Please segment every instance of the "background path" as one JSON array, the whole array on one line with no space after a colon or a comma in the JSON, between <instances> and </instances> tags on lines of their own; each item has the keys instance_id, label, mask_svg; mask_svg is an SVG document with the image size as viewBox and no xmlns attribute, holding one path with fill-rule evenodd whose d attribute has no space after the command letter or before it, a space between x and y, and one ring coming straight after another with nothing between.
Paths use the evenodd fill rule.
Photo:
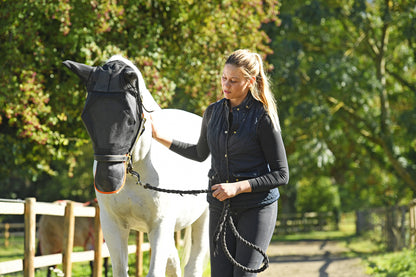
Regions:
<instances>
[{"instance_id":1,"label":"background path","mask_svg":"<svg viewBox=\"0 0 416 277\"><path fill-rule=\"evenodd\" d=\"M361 263L361 259L357 258L349 258L345 255L350 251L338 245L338 243L333 241L296 241L294 242L273 242L269 247L267 253L270 260L269 267L265 272L258 274L258 277L369 277L365 273L365 268Z\"/></svg>"}]
</instances>

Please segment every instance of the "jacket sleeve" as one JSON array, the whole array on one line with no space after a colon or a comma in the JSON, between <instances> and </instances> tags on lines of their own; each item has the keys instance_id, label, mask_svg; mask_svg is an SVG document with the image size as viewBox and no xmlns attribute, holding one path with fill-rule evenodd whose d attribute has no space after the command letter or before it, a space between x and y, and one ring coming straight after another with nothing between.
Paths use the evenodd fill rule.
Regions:
<instances>
[{"instance_id":1,"label":"jacket sleeve","mask_svg":"<svg viewBox=\"0 0 416 277\"><path fill-rule=\"evenodd\" d=\"M197 144L186 143L173 139L172 143L169 149L182 156L193 160L201 162L207 159L210 153L207 141L207 127L210 115L211 110L209 106L204 114L202 121L201 127L200 134Z\"/></svg>"},{"instance_id":2,"label":"jacket sleeve","mask_svg":"<svg viewBox=\"0 0 416 277\"><path fill-rule=\"evenodd\" d=\"M258 136L263 153L270 169L270 172L264 175L248 180L251 186L253 192L266 191L279 186L287 184L289 180L289 171L286 153L282 137L281 132L275 128L269 116L265 114L259 124L258 129Z\"/></svg>"}]
</instances>

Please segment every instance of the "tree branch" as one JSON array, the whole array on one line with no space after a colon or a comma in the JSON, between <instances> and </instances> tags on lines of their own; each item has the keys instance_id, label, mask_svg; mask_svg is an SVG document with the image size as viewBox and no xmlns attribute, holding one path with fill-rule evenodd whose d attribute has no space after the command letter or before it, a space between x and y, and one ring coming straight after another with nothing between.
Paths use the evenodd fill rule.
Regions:
<instances>
[{"instance_id":1,"label":"tree branch","mask_svg":"<svg viewBox=\"0 0 416 277\"><path fill-rule=\"evenodd\" d=\"M378 138L373 135L375 132L372 127L370 123L362 117L358 116L354 109L348 106L343 102L333 97L330 96L326 98L326 99L329 104L334 105L330 112L334 113L342 109L344 112L348 114L349 118L350 118L354 119L353 120L352 124L348 119L344 118L347 123L351 125L351 128L355 130L355 131L374 143L381 146L381 142ZM360 122L364 124L368 129L363 129L358 127L358 122Z\"/></svg>"},{"instance_id":2,"label":"tree branch","mask_svg":"<svg viewBox=\"0 0 416 277\"><path fill-rule=\"evenodd\" d=\"M341 109L345 114L348 114L348 117L342 116L343 120L348 124L351 129L362 136L369 141L375 144L380 146L383 150L391 164L396 171L399 176L412 188L412 190L416 191L416 181L403 165L399 161L400 157L395 154L388 140L382 137L374 136L375 131L371 127L365 119L357 115L352 108L346 106L343 102L339 101L333 97L327 97L326 99L328 103L334 105L333 109L331 109L334 113ZM368 130L359 127L357 122L362 122L366 127L367 125Z\"/></svg>"},{"instance_id":3,"label":"tree branch","mask_svg":"<svg viewBox=\"0 0 416 277\"><path fill-rule=\"evenodd\" d=\"M387 68L386 67L386 72L398 81L404 86L408 87L411 90L416 94L416 84L413 84L404 79L402 76L397 73L392 71Z\"/></svg>"}]
</instances>

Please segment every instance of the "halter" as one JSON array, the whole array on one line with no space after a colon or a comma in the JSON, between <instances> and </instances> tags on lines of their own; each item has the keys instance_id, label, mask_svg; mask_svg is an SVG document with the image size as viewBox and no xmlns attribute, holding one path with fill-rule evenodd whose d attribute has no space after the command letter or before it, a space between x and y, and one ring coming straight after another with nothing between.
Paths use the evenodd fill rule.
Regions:
<instances>
[{"instance_id":1,"label":"halter","mask_svg":"<svg viewBox=\"0 0 416 277\"><path fill-rule=\"evenodd\" d=\"M140 115L140 119L141 123L136 135L136 137L127 154L125 155L98 155L94 154L94 160L104 162L128 162L129 168L132 168L132 152L140 137L143 133L145 129L145 126L146 118L144 117L142 101L140 96L136 97L137 107L138 105Z\"/></svg>"},{"instance_id":2,"label":"halter","mask_svg":"<svg viewBox=\"0 0 416 277\"><path fill-rule=\"evenodd\" d=\"M134 95L136 99L136 104L138 108L138 112L139 116L141 122L136 134L136 137L127 154L125 155L94 155L94 159L97 161L108 162L127 162L127 173L138 178L138 183L141 184L140 180L140 176L138 172L133 169L132 154L133 150L139 139L145 130L145 124L146 120L143 110L149 111L144 107L141 93L139 88L135 91ZM134 86L131 84L132 87L136 87Z\"/></svg>"},{"instance_id":3,"label":"halter","mask_svg":"<svg viewBox=\"0 0 416 277\"><path fill-rule=\"evenodd\" d=\"M94 153L94 158L96 165L94 179L94 185L97 191L101 193L108 194L117 193L123 188L126 181L126 176L128 172L132 172L132 152L138 140L143 133L145 124L142 95L140 89L137 73L128 65L122 61L115 60L109 62L102 66L92 68L88 77L86 80L88 95L81 117L93 143Z\"/></svg>"}]
</instances>

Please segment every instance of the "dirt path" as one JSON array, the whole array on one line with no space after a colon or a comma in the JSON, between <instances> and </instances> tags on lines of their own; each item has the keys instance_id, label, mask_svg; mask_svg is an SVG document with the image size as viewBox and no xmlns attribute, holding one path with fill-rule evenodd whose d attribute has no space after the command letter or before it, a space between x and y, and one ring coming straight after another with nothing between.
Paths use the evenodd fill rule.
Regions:
<instances>
[{"instance_id":1,"label":"dirt path","mask_svg":"<svg viewBox=\"0 0 416 277\"><path fill-rule=\"evenodd\" d=\"M365 273L365 269L359 258L349 258L345 255L349 250L339 246L336 242L330 241L298 241L296 242L276 242L271 244L267 252L270 260L269 269L257 275L260 277L369 277Z\"/></svg>"}]
</instances>

